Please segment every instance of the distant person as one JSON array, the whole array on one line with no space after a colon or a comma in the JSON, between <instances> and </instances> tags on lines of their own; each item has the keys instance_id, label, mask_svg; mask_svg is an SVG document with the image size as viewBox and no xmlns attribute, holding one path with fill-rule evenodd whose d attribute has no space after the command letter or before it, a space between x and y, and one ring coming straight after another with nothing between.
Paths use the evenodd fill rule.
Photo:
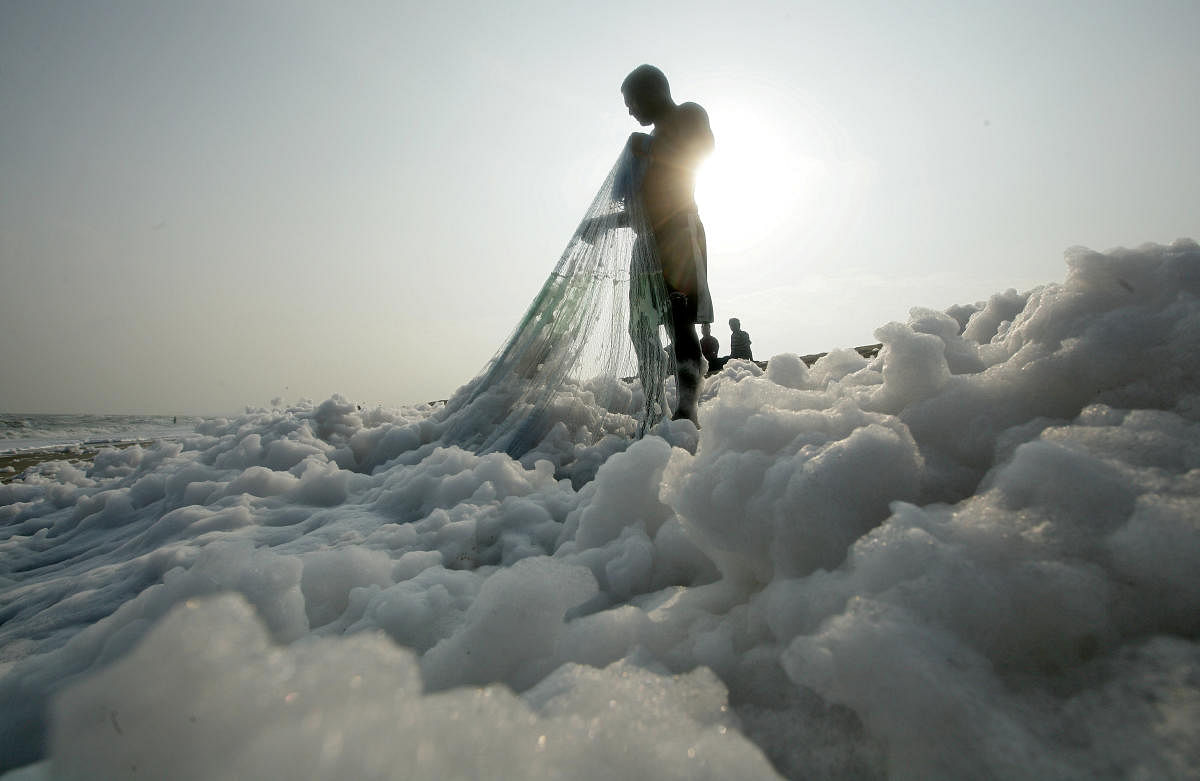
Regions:
<instances>
[{"instance_id":1,"label":"distant person","mask_svg":"<svg viewBox=\"0 0 1200 781\"><path fill-rule=\"evenodd\" d=\"M753 360L751 345L751 340L748 332L742 330L739 318L732 318L728 321L731 331L729 359L736 359Z\"/></svg>"},{"instance_id":2,"label":"distant person","mask_svg":"<svg viewBox=\"0 0 1200 781\"><path fill-rule=\"evenodd\" d=\"M678 400L674 419L686 418L698 424L697 407L701 384L702 349L695 332L695 323L710 324L713 318L707 279L706 237L694 197L696 168L713 149L714 141L706 111L694 102L675 104L667 80L661 69L643 64L630 73L620 86L629 114L643 126L655 126L649 137L635 133L630 142L635 154L648 161L638 192L643 200L656 243L665 284L670 300Z\"/></svg>"},{"instance_id":3,"label":"distant person","mask_svg":"<svg viewBox=\"0 0 1200 781\"><path fill-rule=\"evenodd\" d=\"M709 366L710 373L720 368L722 363L719 357L719 340L711 334L711 326L708 322L701 325L702 336L700 340L701 351L705 359Z\"/></svg>"}]
</instances>

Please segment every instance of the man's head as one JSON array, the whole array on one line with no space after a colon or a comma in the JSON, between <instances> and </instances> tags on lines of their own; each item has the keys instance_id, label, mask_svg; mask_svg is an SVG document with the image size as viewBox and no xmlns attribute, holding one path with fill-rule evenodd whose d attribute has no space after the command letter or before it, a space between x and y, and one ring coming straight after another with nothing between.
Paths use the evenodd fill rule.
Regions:
<instances>
[{"instance_id":1,"label":"man's head","mask_svg":"<svg viewBox=\"0 0 1200 781\"><path fill-rule=\"evenodd\" d=\"M709 337L711 329L710 324L706 323L702 323L701 328L702 334Z\"/></svg>"},{"instance_id":2,"label":"man's head","mask_svg":"<svg viewBox=\"0 0 1200 781\"><path fill-rule=\"evenodd\" d=\"M643 126L651 125L669 108L673 105L669 84L663 72L654 66L644 64L634 69L626 78L620 87L630 114Z\"/></svg>"},{"instance_id":3,"label":"man's head","mask_svg":"<svg viewBox=\"0 0 1200 781\"><path fill-rule=\"evenodd\" d=\"M737 318L731 318L729 321L729 326L732 331L740 331L740 320Z\"/></svg>"}]
</instances>

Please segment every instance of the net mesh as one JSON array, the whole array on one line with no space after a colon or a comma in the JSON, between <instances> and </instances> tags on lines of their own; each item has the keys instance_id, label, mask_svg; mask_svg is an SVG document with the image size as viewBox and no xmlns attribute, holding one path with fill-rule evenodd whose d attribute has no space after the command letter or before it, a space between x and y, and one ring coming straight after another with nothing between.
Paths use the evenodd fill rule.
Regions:
<instances>
[{"instance_id":1,"label":"net mesh","mask_svg":"<svg viewBox=\"0 0 1200 781\"><path fill-rule=\"evenodd\" d=\"M447 404L443 442L482 452L503 450L518 458L537 444L555 424L575 412L595 419L575 420L572 435L577 444L590 444L606 435L641 436L666 414L665 381L672 370L670 354L662 339L670 340L669 303L653 236L639 193L650 137L635 133L629 140L546 281L510 337L482 371Z\"/></svg>"}]
</instances>

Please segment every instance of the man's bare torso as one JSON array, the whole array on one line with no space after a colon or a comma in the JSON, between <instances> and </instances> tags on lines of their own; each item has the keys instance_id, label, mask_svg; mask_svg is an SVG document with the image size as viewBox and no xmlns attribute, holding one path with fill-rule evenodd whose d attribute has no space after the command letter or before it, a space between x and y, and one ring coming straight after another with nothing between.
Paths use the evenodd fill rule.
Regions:
<instances>
[{"instance_id":1,"label":"man's bare torso","mask_svg":"<svg viewBox=\"0 0 1200 781\"><path fill-rule=\"evenodd\" d=\"M694 193L696 168L713 147L713 138L706 112L696 103L683 103L668 115L657 120L652 134L651 159L642 184L643 198L652 226L657 230L679 214L696 212Z\"/></svg>"}]
</instances>

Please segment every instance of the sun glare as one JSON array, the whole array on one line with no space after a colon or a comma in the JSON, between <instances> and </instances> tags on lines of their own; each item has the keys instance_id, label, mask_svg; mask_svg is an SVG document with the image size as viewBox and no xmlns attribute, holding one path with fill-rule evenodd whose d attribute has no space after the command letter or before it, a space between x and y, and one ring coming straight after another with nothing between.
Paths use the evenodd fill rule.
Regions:
<instances>
[{"instance_id":1,"label":"sun glare","mask_svg":"<svg viewBox=\"0 0 1200 781\"><path fill-rule=\"evenodd\" d=\"M710 246L717 250L737 252L753 249L787 228L806 197L812 195L811 186L820 164L801 158L772 126L741 111L714 123L716 149L698 172L696 198L709 235Z\"/></svg>"}]
</instances>

